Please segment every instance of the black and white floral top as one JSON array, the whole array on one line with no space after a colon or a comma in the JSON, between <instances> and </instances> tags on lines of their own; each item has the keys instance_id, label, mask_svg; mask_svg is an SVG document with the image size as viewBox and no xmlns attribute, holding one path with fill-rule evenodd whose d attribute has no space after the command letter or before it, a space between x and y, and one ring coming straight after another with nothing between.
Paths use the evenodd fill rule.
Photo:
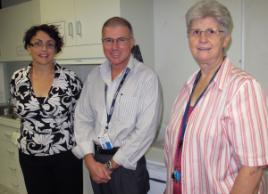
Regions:
<instances>
[{"instance_id":1,"label":"black and white floral top","mask_svg":"<svg viewBox=\"0 0 268 194\"><path fill-rule=\"evenodd\" d=\"M55 64L55 74L52 86L47 97L43 99L35 96L29 76L29 73L32 65L20 69L15 72L14 73L11 80L11 92L12 100L15 106L16 112L21 120L20 136L18 140L20 151L26 154L30 154L36 156L45 156L57 154L72 149L75 145L73 126L74 111L77 99L79 98L82 87L82 83L73 71L67 69Z\"/></svg>"}]
</instances>

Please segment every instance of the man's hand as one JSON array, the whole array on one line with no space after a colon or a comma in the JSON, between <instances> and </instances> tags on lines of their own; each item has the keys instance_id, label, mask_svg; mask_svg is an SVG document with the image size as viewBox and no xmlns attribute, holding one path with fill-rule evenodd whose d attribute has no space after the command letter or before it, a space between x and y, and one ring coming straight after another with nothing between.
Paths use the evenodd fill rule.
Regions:
<instances>
[{"instance_id":1,"label":"man's hand","mask_svg":"<svg viewBox=\"0 0 268 194\"><path fill-rule=\"evenodd\" d=\"M86 166L89 171L91 177L94 182L99 183L107 183L111 178L111 174L112 172L106 168L104 164L98 162L94 159L92 154L87 154L84 158L85 164Z\"/></svg>"},{"instance_id":2,"label":"man's hand","mask_svg":"<svg viewBox=\"0 0 268 194\"><path fill-rule=\"evenodd\" d=\"M113 160L111 160L112 164L112 169L114 169L114 170L118 168L119 168L120 165L118 164Z\"/></svg>"}]
</instances>

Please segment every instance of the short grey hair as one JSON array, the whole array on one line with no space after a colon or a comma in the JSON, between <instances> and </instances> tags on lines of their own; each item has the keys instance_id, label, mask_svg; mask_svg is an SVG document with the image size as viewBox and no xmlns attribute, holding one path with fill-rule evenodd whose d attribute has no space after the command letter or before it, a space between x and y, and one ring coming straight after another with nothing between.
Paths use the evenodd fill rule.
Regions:
<instances>
[{"instance_id":1,"label":"short grey hair","mask_svg":"<svg viewBox=\"0 0 268 194\"><path fill-rule=\"evenodd\" d=\"M223 30L225 34L230 34L232 30L233 26L233 23L231 15L228 9L223 5L217 1L215 0L202 0L193 5L187 12L185 16L187 28L187 31L189 31L191 27L192 22L197 19L200 19L208 17L214 18L219 24L221 29L219 30Z\"/></svg>"},{"instance_id":2,"label":"short grey hair","mask_svg":"<svg viewBox=\"0 0 268 194\"><path fill-rule=\"evenodd\" d=\"M103 25L102 30L102 35L103 33L105 28L107 27L111 27L111 26L115 27L116 26L120 26L127 27L131 36L135 36L133 34L133 30L132 26L129 21L124 18L120 17L112 17L108 19Z\"/></svg>"}]
</instances>

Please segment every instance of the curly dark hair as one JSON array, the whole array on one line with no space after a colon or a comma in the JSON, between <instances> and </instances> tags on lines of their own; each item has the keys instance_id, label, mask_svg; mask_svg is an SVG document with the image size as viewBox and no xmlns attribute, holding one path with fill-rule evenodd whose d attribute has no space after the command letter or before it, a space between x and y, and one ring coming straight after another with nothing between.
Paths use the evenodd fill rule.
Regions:
<instances>
[{"instance_id":1,"label":"curly dark hair","mask_svg":"<svg viewBox=\"0 0 268 194\"><path fill-rule=\"evenodd\" d=\"M24 48L27 49L27 47L31 45L31 43L30 42L33 37L34 36L38 33L36 32L42 31L48 34L55 42L56 53L59 53L62 49L63 44L63 39L60 34L57 27L55 25L41 24L42 25L37 25L33 26L25 32L25 34L23 40L24 44Z\"/></svg>"}]
</instances>

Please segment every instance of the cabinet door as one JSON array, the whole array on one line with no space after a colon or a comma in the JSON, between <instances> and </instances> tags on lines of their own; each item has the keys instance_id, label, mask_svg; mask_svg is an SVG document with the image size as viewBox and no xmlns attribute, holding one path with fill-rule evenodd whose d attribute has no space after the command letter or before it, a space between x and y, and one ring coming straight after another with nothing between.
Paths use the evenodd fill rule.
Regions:
<instances>
[{"instance_id":1,"label":"cabinet door","mask_svg":"<svg viewBox=\"0 0 268 194\"><path fill-rule=\"evenodd\" d=\"M119 15L119 9L120 5L118 0L108 0L110 1L104 0L75 0L75 7L76 13L75 11L76 16L75 27L77 42L78 45L89 44L101 44L101 31L103 23L110 17L112 16Z\"/></svg>"},{"instance_id":2,"label":"cabinet door","mask_svg":"<svg viewBox=\"0 0 268 194\"><path fill-rule=\"evenodd\" d=\"M64 38L64 39L65 46L71 46L75 45L75 39L74 12L74 0L40 0L41 23L46 23L51 24L58 25L59 29L59 30Z\"/></svg>"},{"instance_id":3,"label":"cabinet door","mask_svg":"<svg viewBox=\"0 0 268 194\"><path fill-rule=\"evenodd\" d=\"M0 32L1 50L1 61L10 61L25 60L29 60L30 58L27 53L23 47L23 37L26 30L32 25L35 18L33 18L32 13L33 8L31 2L27 2L25 3L19 4L15 6L8 7L0 10L0 22L1 28Z\"/></svg>"},{"instance_id":4,"label":"cabinet door","mask_svg":"<svg viewBox=\"0 0 268 194\"><path fill-rule=\"evenodd\" d=\"M18 186L18 182L16 178L18 173L17 172L17 149L15 145L13 144L11 140L13 132L17 129L5 126L0 125L0 145L1 163L0 167L1 175L1 184L5 185L9 188L13 190L17 190Z\"/></svg>"},{"instance_id":5,"label":"cabinet door","mask_svg":"<svg viewBox=\"0 0 268 194\"><path fill-rule=\"evenodd\" d=\"M7 103L7 99L6 99L8 91L6 91L5 84L6 86L5 82L6 84L4 72L5 67L4 69L4 64L1 64L0 62L0 103Z\"/></svg>"},{"instance_id":6,"label":"cabinet door","mask_svg":"<svg viewBox=\"0 0 268 194\"><path fill-rule=\"evenodd\" d=\"M103 58L102 48L101 43L101 28L104 22L107 18L115 15L119 15L119 6L120 8L119 0L108 0L110 1L102 0L40 0L41 19L41 23L48 23L58 25L60 26L60 30L64 38L64 45L63 52L56 57L59 59L75 59L79 60L82 58L95 58L97 62L99 58Z\"/></svg>"},{"instance_id":7,"label":"cabinet door","mask_svg":"<svg viewBox=\"0 0 268 194\"><path fill-rule=\"evenodd\" d=\"M13 126L6 126L9 125L12 121L13 123L18 122L11 119L10 120L1 118L0 125L0 154L1 158L0 163L0 185L3 185L13 191L15 191L21 194L27 194L24 182L23 177L19 163L18 154L18 149L16 144L19 133L17 132L19 128L19 123L17 123Z\"/></svg>"},{"instance_id":8,"label":"cabinet door","mask_svg":"<svg viewBox=\"0 0 268 194\"><path fill-rule=\"evenodd\" d=\"M4 16L5 18L4 13L3 11L0 11L0 24L1 28L0 35L0 61L4 60L3 59L4 50L5 46L4 47L6 37L5 35L4 28L5 30L4 26L5 26Z\"/></svg>"}]
</instances>

